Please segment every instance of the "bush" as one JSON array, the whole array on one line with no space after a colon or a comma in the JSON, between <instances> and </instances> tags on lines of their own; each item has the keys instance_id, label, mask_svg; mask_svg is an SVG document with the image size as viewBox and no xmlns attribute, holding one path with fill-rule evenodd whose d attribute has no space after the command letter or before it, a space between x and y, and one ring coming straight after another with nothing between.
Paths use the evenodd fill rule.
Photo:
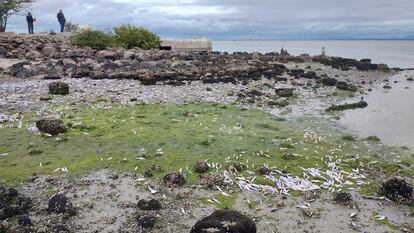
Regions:
<instances>
[{"instance_id":1,"label":"bush","mask_svg":"<svg viewBox=\"0 0 414 233\"><path fill-rule=\"evenodd\" d=\"M71 22L70 21L66 23L65 26L65 31L71 33L76 33L79 29L79 25Z\"/></svg>"},{"instance_id":2,"label":"bush","mask_svg":"<svg viewBox=\"0 0 414 233\"><path fill-rule=\"evenodd\" d=\"M91 48L100 50L113 46L114 42L114 37L112 34L97 30L89 29L88 30L84 30L77 33L71 38L71 43L72 45L81 46L86 46L91 47Z\"/></svg>"},{"instance_id":3,"label":"bush","mask_svg":"<svg viewBox=\"0 0 414 233\"><path fill-rule=\"evenodd\" d=\"M148 50L149 49L157 49L160 47L161 43L160 39L157 35L150 31L141 27L135 27L128 25L124 25L119 27L114 28L115 34L116 45L124 48L129 49L137 47Z\"/></svg>"}]
</instances>

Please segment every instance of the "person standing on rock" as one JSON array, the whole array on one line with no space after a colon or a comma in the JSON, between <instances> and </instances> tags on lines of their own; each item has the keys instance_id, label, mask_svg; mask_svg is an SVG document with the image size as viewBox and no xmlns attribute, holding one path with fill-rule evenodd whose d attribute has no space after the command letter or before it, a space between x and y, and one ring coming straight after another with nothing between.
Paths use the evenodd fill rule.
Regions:
<instances>
[{"instance_id":1,"label":"person standing on rock","mask_svg":"<svg viewBox=\"0 0 414 233\"><path fill-rule=\"evenodd\" d=\"M65 24L66 24L66 20L64 15L62 11L63 10L59 10L59 13L57 14L57 18L61 28L60 31L60 32L64 32Z\"/></svg>"},{"instance_id":2,"label":"person standing on rock","mask_svg":"<svg viewBox=\"0 0 414 233\"><path fill-rule=\"evenodd\" d=\"M35 20L30 12L29 11L26 17L26 22L27 20L29 34L33 34L34 22Z\"/></svg>"}]
</instances>

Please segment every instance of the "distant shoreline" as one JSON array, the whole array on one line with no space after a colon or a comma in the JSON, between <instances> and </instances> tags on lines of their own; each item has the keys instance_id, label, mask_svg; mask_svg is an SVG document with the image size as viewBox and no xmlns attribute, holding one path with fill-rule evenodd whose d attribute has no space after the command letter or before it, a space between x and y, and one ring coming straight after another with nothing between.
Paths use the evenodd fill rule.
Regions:
<instances>
[{"instance_id":1,"label":"distant shoreline","mask_svg":"<svg viewBox=\"0 0 414 233\"><path fill-rule=\"evenodd\" d=\"M414 39L210 39L213 41L414 41Z\"/></svg>"}]
</instances>

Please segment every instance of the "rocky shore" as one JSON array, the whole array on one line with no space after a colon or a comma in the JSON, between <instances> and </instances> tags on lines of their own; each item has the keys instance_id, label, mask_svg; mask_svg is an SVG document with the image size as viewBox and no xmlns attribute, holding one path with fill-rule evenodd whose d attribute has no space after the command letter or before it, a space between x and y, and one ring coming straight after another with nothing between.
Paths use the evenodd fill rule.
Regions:
<instances>
[{"instance_id":1,"label":"rocky shore","mask_svg":"<svg viewBox=\"0 0 414 233\"><path fill-rule=\"evenodd\" d=\"M70 46L67 35L36 35L0 34L0 223L0 232L186 232L195 233L218 232L228 233L284 232L413 232L413 160L411 148L398 148L384 145L374 136L364 139L356 137L334 123L346 109L367 107L363 96L377 85L393 87L389 77L401 74L402 70L382 64L372 64L370 59L359 60L324 56L292 56L286 53L205 53L113 48L99 51ZM414 76L410 71L403 71L407 80Z\"/></svg>"}]
</instances>

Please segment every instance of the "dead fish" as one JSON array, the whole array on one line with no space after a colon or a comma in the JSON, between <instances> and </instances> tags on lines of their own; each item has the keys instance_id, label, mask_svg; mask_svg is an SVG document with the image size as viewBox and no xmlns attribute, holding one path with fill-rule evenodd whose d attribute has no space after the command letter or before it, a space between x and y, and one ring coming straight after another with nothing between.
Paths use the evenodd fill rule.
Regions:
<instances>
[{"instance_id":1,"label":"dead fish","mask_svg":"<svg viewBox=\"0 0 414 233\"><path fill-rule=\"evenodd\" d=\"M350 218L355 218L358 214L358 212L354 212L350 214Z\"/></svg>"},{"instance_id":2,"label":"dead fish","mask_svg":"<svg viewBox=\"0 0 414 233\"><path fill-rule=\"evenodd\" d=\"M154 194L158 192L154 189L152 189L149 185L148 188L151 193L152 194Z\"/></svg>"},{"instance_id":3,"label":"dead fish","mask_svg":"<svg viewBox=\"0 0 414 233\"><path fill-rule=\"evenodd\" d=\"M377 215L375 216L376 220L381 221L386 219L386 217L382 215Z\"/></svg>"}]
</instances>

